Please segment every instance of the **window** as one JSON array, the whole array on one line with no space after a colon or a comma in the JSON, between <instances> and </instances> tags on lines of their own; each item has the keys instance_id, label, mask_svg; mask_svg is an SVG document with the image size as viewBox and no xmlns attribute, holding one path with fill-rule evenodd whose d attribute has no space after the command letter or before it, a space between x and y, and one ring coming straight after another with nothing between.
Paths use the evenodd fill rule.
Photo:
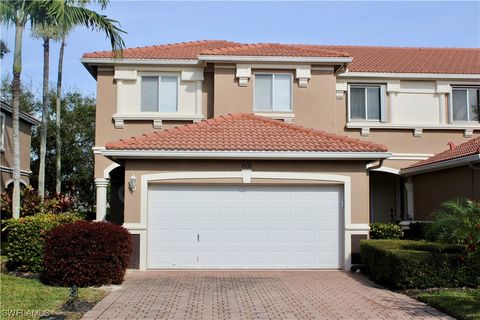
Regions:
<instances>
[{"instance_id":1,"label":"window","mask_svg":"<svg viewBox=\"0 0 480 320\"><path fill-rule=\"evenodd\" d=\"M380 121L384 122L385 116L385 88L381 85L351 85L349 88L349 120L374 121Z\"/></svg>"},{"instance_id":2,"label":"window","mask_svg":"<svg viewBox=\"0 0 480 320\"><path fill-rule=\"evenodd\" d=\"M178 108L178 76L143 76L141 84L141 112L177 112Z\"/></svg>"},{"instance_id":3,"label":"window","mask_svg":"<svg viewBox=\"0 0 480 320\"><path fill-rule=\"evenodd\" d=\"M479 118L479 104L480 88L470 87L472 88L453 88L452 92L451 105L451 119L454 121L478 122Z\"/></svg>"},{"instance_id":4,"label":"window","mask_svg":"<svg viewBox=\"0 0 480 320\"><path fill-rule=\"evenodd\" d=\"M5 128L5 115L2 113L0 113L0 150L4 150L4 146Z\"/></svg>"},{"instance_id":5,"label":"window","mask_svg":"<svg viewBox=\"0 0 480 320\"><path fill-rule=\"evenodd\" d=\"M288 112L292 111L292 78L290 74L255 74L254 103L254 111L279 112Z\"/></svg>"}]
</instances>

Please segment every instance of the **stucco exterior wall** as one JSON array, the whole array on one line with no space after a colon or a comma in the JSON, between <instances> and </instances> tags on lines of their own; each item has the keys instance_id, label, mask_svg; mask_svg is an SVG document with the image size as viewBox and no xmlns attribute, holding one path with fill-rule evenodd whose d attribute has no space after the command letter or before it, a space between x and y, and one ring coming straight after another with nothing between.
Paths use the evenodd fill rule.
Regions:
<instances>
[{"instance_id":1,"label":"stucco exterior wall","mask_svg":"<svg viewBox=\"0 0 480 320\"><path fill-rule=\"evenodd\" d=\"M13 178L13 174L10 172L13 167L13 119L11 114L2 111L5 116L5 127L4 150L0 152L0 166L3 167L1 175L0 192L4 191L6 182ZM22 171L21 176L21 180L25 182L25 184L29 185L29 177L28 172L30 172L31 125L28 123L20 119L19 135L20 145L20 167Z\"/></svg>"},{"instance_id":2,"label":"stucco exterior wall","mask_svg":"<svg viewBox=\"0 0 480 320\"><path fill-rule=\"evenodd\" d=\"M369 190L368 178L365 168L365 162L361 161L249 161L223 160L152 160L148 161L142 160L127 160L125 163L125 180L127 184L129 179L133 174L137 179L137 189L132 193L125 191L125 223L140 223L140 210L142 187L140 182L142 175L156 173L172 172L195 171L241 171L242 165L246 163L250 164L252 171L267 172L304 172L333 174L349 176L351 179L351 188L352 192L351 199L352 216L351 223L362 223L364 224L369 222L369 202L368 198ZM202 180L188 180L170 181L166 183L191 183L200 184L204 183L209 184L215 183L226 184L232 184L242 183L241 181L233 179L223 179L219 180L213 179L204 179ZM290 180L273 182L271 180L267 183L283 183L292 184L300 181ZM251 183L266 183L266 180L253 179Z\"/></svg>"},{"instance_id":3,"label":"stucco exterior wall","mask_svg":"<svg viewBox=\"0 0 480 320\"><path fill-rule=\"evenodd\" d=\"M417 175L413 177L414 187L414 208L415 220L431 220L430 215L441 207L441 204L446 201L458 198L466 198L480 200L480 170L475 170L467 166L463 166Z\"/></svg>"}]
</instances>

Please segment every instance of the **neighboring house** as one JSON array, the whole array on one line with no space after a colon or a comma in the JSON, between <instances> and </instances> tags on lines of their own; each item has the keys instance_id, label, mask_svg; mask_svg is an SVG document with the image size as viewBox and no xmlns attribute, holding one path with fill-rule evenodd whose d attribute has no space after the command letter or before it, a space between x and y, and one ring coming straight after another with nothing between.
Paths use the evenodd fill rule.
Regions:
<instances>
[{"instance_id":1,"label":"neighboring house","mask_svg":"<svg viewBox=\"0 0 480 320\"><path fill-rule=\"evenodd\" d=\"M0 170L1 177L0 184L0 192L4 192L8 188L13 185L13 128L12 107L0 99L1 112L0 115ZM30 168L30 159L31 133L32 127L38 125L39 121L27 113L23 112L20 112L19 119L20 125L19 129L20 139L20 150L21 184L25 186L29 185L29 177L31 173Z\"/></svg>"},{"instance_id":2,"label":"neighboring house","mask_svg":"<svg viewBox=\"0 0 480 320\"><path fill-rule=\"evenodd\" d=\"M452 141L450 144L450 149L435 155L425 160L421 161L401 170L401 174L406 177L410 177L415 185L414 197L415 219L420 220L429 220L432 213L441 208L441 204L449 200L457 198L466 198L480 201L480 137L477 137L461 144L456 147Z\"/></svg>"},{"instance_id":3,"label":"neighboring house","mask_svg":"<svg viewBox=\"0 0 480 320\"><path fill-rule=\"evenodd\" d=\"M480 50L264 44L242 44L225 41L199 41L124 50L122 59L112 59L112 52L85 53L81 61L97 81L95 180L97 195L97 220L105 219L107 212L107 185L111 185L109 220L125 225L133 233L134 246L131 268L349 268L360 241L368 236L369 223L416 219L414 201L415 180L400 175L400 170L443 150L449 140L459 145L479 133L478 104L480 77Z\"/></svg>"}]
</instances>

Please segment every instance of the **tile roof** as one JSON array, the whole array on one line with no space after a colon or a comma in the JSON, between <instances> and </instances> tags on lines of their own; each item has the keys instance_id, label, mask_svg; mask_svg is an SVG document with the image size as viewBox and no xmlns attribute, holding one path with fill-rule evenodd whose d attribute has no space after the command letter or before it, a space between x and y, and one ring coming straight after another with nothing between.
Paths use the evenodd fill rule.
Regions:
<instances>
[{"instance_id":1,"label":"tile roof","mask_svg":"<svg viewBox=\"0 0 480 320\"><path fill-rule=\"evenodd\" d=\"M243 44L220 40L206 40L171 44L124 49L123 53L125 59L186 59L195 60L200 55L217 55L274 56L309 57L352 57L354 61L347 66L350 72L400 73L433 73L456 74L480 74L480 48L428 48L357 46L325 45L275 44L271 43ZM84 53L83 58L112 58L112 51Z\"/></svg>"},{"instance_id":2,"label":"tile roof","mask_svg":"<svg viewBox=\"0 0 480 320\"><path fill-rule=\"evenodd\" d=\"M123 58L128 59L168 59L172 60L177 59L188 59L195 60L202 51L210 49L231 47L239 45L239 43L221 40L206 40L202 41L197 41L169 44L148 46L133 48L128 48L123 50ZM81 58L113 58L113 51L96 51L98 52L85 53Z\"/></svg>"},{"instance_id":3,"label":"tile roof","mask_svg":"<svg viewBox=\"0 0 480 320\"><path fill-rule=\"evenodd\" d=\"M433 73L456 74L480 74L480 48L425 48L403 47L350 46L316 46L302 46L308 48L313 47L349 53L353 57L353 61L348 66L349 72L367 72L390 73Z\"/></svg>"},{"instance_id":4,"label":"tile roof","mask_svg":"<svg viewBox=\"0 0 480 320\"><path fill-rule=\"evenodd\" d=\"M199 122L161 131L111 142L106 144L106 149L123 150L192 151L267 151L300 152L384 152L388 149L385 146L307 128L264 117L243 113L238 113L217 117Z\"/></svg>"},{"instance_id":5,"label":"tile roof","mask_svg":"<svg viewBox=\"0 0 480 320\"><path fill-rule=\"evenodd\" d=\"M461 158L477 154L480 154L480 136L454 147L450 149L437 154L429 158L418 162L408 167L408 168L412 168L445 161L450 160Z\"/></svg>"},{"instance_id":6,"label":"tile roof","mask_svg":"<svg viewBox=\"0 0 480 320\"><path fill-rule=\"evenodd\" d=\"M236 46L232 46L209 49L202 51L200 55L210 55L217 56L215 55L230 56L277 56L300 57L350 57L349 53L345 52L332 50L327 47L316 47L314 46L306 47L294 45L289 45L273 43L260 43L256 44L240 44Z\"/></svg>"}]
</instances>

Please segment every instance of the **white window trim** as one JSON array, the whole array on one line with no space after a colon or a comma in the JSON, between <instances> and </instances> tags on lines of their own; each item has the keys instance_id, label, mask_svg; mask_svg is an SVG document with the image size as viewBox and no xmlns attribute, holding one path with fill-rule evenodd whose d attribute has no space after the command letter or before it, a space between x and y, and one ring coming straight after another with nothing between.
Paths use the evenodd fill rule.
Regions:
<instances>
[{"instance_id":1,"label":"white window trim","mask_svg":"<svg viewBox=\"0 0 480 320\"><path fill-rule=\"evenodd\" d=\"M477 91L477 95L480 95L480 87L471 86L473 87L465 86L452 86L451 93L449 96L449 121L450 123L461 124L461 123L468 124L478 123L479 122L480 118L480 114L478 115L479 119L479 120L470 120L469 103L469 89L476 89ZM467 120L454 120L453 117L453 91L456 90L461 90L466 91L467 97L467 106L466 104L467 112Z\"/></svg>"},{"instance_id":2,"label":"white window trim","mask_svg":"<svg viewBox=\"0 0 480 320\"><path fill-rule=\"evenodd\" d=\"M253 110L256 115L260 113L265 114L271 113L272 114L279 114L292 113L294 112L293 101L293 77L291 73L279 72L254 72L253 99ZM272 111L266 110L256 110L255 91L255 87L256 87L255 83L256 75L272 75L272 91L271 95L272 105ZM290 78L290 110L275 110L274 99L274 87L275 89L274 79L275 75L288 75Z\"/></svg>"},{"instance_id":3,"label":"white window trim","mask_svg":"<svg viewBox=\"0 0 480 320\"><path fill-rule=\"evenodd\" d=\"M0 115L0 128L2 135L0 141L0 152L4 152L5 150L5 115L6 114L2 113Z\"/></svg>"},{"instance_id":4,"label":"white window trim","mask_svg":"<svg viewBox=\"0 0 480 320\"><path fill-rule=\"evenodd\" d=\"M348 84L347 99L348 97L347 114L348 122L369 122L373 123L386 122L386 88L385 84L369 83L354 83ZM351 119L351 87L359 87L365 89L365 119ZM380 119L368 119L368 108L367 91L366 93L367 88L380 88Z\"/></svg>"},{"instance_id":5,"label":"white window trim","mask_svg":"<svg viewBox=\"0 0 480 320\"><path fill-rule=\"evenodd\" d=\"M157 77L158 79L158 102L157 111L142 111L142 100L141 102L142 97L140 93L140 113L150 113L167 114L178 113L179 111L179 91L180 81L181 75L176 73L160 73L150 74L146 73L140 75L140 86L142 86L143 79L141 78L146 77ZM176 94L176 109L174 112L170 111L161 111L160 109L161 101L160 96L161 82L161 78L164 77L176 77L177 79Z\"/></svg>"}]
</instances>

